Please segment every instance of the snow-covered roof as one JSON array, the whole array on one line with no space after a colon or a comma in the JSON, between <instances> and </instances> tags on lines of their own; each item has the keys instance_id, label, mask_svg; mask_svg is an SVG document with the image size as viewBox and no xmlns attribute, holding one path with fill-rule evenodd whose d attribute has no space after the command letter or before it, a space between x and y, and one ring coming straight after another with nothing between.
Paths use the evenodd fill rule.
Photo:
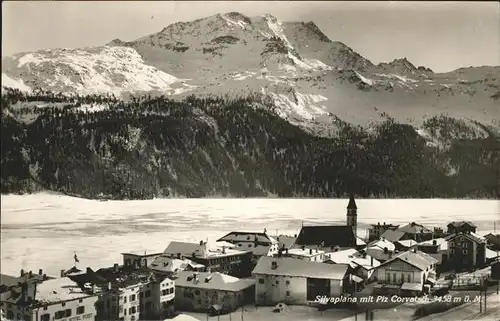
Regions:
<instances>
[{"instance_id":1,"label":"snow-covered roof","mask_svg":"<svg viewBox=\"0 0 500 321\"><path fill-rule=\"evenodd\" d=\"M406 240L400 240L396 242L403 246L409 248L417 244L418 243L414 240L410 239Z\"/></svg>"},{"instance_id":2,"label":"snow-covered roof","mask_svg":"<svg viewBox=\"0 0 500 321\"><path fill-rule=\"evenodd\" d=\"M254 242L274 244L278 244L277 240L270 236L265 232L248 232L234 231L229 233L217 240L218 241L226 241L231 243L246 242Z\"/></svg>"},{"instance_id":3,"label":"snow-covered roof","mask_svg":"<svg viewBox=\"0 0 500 321\"><path fill-rule=\"evenodd\" d=\"M381 266L390 264L396 260L401 260L410 264L416 267L421 270L424 270L430 266L430 265L438 263L440 261L433 257L423 252L419 251L415 251L411 250L412 251L407 251L397 255L393 256L392 258L381 264Z\"/></svg>"},{"instance_id":4,"label":"snow-covered roof","mask_svg":"<svg viewBox=\"0 0 500 321\"><path fill-rule=\"evenodd\" d=\"M163 255L161 255L154 260L149 266L154 270L164 272L171 272L182 271L186 269L186 268L190 266L194 268L203 268L204 265L196 263L190 260L186 259L177 259L173 258Z\"/></svg>"},{"instance_id":5,"label":"snow-covered roof","mask_svg":"<svg viewBox=\"0 0 500 321\"><path fill-rule=\"evenodd\" d=\"M346 249L346 250L328 253L326 254L332 262L339 264L348 264L352 267L361 266L368 270L369 270L380 265L379 261L375 259L371 256L367 254L363 258L363 254L354 249Z\"/></svg>"},{"instance_id":6,"label":"snow-covered roof","mask_svg":"<svg viewBox=\"0 0 500 321\"><path fill-rule=\"evenodd\" d=\"M447 250L448 248L448 240L445 238L438 238L430 240L429 240L418 243L418 245L428 246L432 246L434 241L436 241L436 245L442 250Z\"/></svg>"},{"instance_id":7,"label":"snow-covered roof","mask_svg":"<svg viewBox=\"0 0 500 321\"><path fill-rule=\"evenodd\" d=\"M288 252L289 255L298 256L308 257L312 257L326 253L324 251L315 249L316 250L304 248L306 249L298 248L292 248L294 249L289 249Z\"/></svg>"},{"instance_id":8,"label":"snow-covered roof","mask_svg":"<svg viewBox=\"0 0 500 321\"><path fill-rule=\"evenodd\" d=\"M494 259L498 257L499 257L498 251L494 251L490 249L486 248L485 255L487 259Z\"/></svg>"},{"instance_id":9,"label":"snow-covered roof","mask_svg":"<svg viewBox=\"0 0 500 321\"><path fill-rule=\"evenodd\" d=\"M200 320L189 315L185 314L180 314L171 319L169 320L178 321L200 321Z\"/></svg>"},{"instance_id":10,"label":"snow-covered roof","mask_svg":"<svg viewBox=\"0 0 500 321\"><path fill-rule=\"evenodd\" d=\"M316 278L325 279L334 279L339 280L344 278L348 268L348 264L333 264L335 265L319 262L314 262L284 257L279 258L267 257L262 257L258 262L252 273L254 274L273 275Z\"/></svg>"},{"instance_id":11,"label":"snow-covered roof","mask_svg":"<svg viewBox=\"0 0 500 321\"><path fill-rule=\"evenodd\" d=\"M382 249L387 248L389 252L390 251L394 251L395 249L395 245L391 242L385 239L379 239L381 240L377 240L368 244L368 248L378 247L378 248Z\"/></svg>"},{"instance_id":12,"label":"snow-covered roof","mask_svg":"<svg viewBox=\"0 0 500 321\"><path fill-rule=\"evenodd\" d=\"M356 245L360 246L361 245L366 245L366 242L359 237L357 235L356 240Z\"/></svg>"},{"instance_id":13,"label":"snow-covered roof","mask_svg":"<svg viewBox=\"0 0 500 321\"><path fill-rule=\"evenodd\" d=\"M35 300L45 303L52 303L71 300L92 296L90 294L83 292L81 288L73 281L67 277L60 278L47 280L37 285L36 290Z\"/></svg>"},{"instance_id":14,"label":"snow-covered roof","mask_svg":"<svg viewBox=\"0 0 500 321\"><path fill-rule=\"evenodd\" d=\"M203 272L181 271L175 274L175 285L181 287L186 287L202 289L213 290L230 291L235 292L243 290L255 284L255 279L241 279L217 272L212 273L210 272Z\"/></svg>"}]
</instances>

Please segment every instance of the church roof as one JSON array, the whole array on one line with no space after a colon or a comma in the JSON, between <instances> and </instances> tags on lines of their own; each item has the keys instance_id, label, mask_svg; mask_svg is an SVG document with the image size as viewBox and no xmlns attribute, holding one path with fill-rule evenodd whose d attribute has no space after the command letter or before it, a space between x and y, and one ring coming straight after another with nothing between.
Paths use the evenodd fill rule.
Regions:
<instances>
[{"instance_id":1,"label":"church roof","mask_svg":"<svg viewBox=\"0 0 500 321\"><path fill-rule=\"evenodd\" d=\"M352 226L342 226L330 225L328 226L303 226L295 242L296 245L312 246L333 247L337 246L342 247L355 247L357 242Z\"/></svg>"},{"instance_id":2,"label":"church roof","mask_svg":"<svg viewBox=\"0 0 500 321\"><path fill-rule=\"evenodd\" d=\"M348 209L357 209L357 206L355 201L354 196L352 193L350 196L349 202L347 208Z\"/></svg>"}]
</instances>

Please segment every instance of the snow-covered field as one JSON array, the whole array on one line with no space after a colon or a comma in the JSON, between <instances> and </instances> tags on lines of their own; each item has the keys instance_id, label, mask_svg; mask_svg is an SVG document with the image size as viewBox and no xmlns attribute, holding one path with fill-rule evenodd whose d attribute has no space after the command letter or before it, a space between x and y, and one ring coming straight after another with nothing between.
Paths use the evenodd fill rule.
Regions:
<instances>
[{"instance_id":1,"label":"snow-covered field","mask_svg":"<svg viewBox=\"0 0 500 321\"><path fill-rule=\"evenodd\" d=\"M18 275L20 269L37 271L41 268L49 275L58 275L60 270L73 266L73 252L77 253L82 268L88 266L95 268L121 262L121 253L131 251L146 251L150 253L163 251L171 240L198 242L203 239L215 240L231 230L263 231L265 227L272 234L278 233L297 234L302 223L319 223L344 224L347 200L329 199L163 199L139 201L112 201L102 202L46 193L30 195L1 195L1 273ZM480 234L493 230L493 220L500 229L500 202L492 200L365 200L359 199L358 204L359 235L365 237L367 224L388 222L404 224L414 221L431 226L445 226L447 222L455 220L473 220L477 225Z\"/></svg>"}]
</instances>

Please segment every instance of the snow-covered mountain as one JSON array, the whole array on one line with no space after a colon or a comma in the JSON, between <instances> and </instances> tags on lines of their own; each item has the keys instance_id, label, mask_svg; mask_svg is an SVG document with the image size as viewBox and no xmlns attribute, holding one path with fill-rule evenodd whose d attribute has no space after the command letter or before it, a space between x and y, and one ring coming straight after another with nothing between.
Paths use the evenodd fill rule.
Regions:
<instances>
[{"instance_id":1,"label":"snow-covered mountain","mask_svg":"<svg viewBox=\"0 0 500 321\"><path fill-rule=\"evenodd\" d=\"M234 13L219 14L189 22L180 22L169 25L159 32L128 42L116 39L102 47L48 50L38 52L17 54L2 60L2 85L27 90L38 88L59 92L124 94L147 92L183 97L193 94L230 94L242 96L252 93L260 93L272 99L279 115L293 123L308 126L332 122L332 116L358 124L367 124L385 113L400 121L420 123L426 118L443 113L451 117L468 118L487 123L500 117L498 97L500 92L500 67L467 68L444 74L438 74L423 66L416 67L405 58L375 65L341 42L332 41L312 22L282 22L270 15L250 17Z\"/></svg>"}]
</instances>

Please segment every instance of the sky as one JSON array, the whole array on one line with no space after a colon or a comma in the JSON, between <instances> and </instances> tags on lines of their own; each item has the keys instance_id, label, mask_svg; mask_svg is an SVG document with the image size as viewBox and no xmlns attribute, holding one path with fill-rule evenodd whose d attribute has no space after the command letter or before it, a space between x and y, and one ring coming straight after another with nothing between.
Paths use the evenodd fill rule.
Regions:
<instances>
[{"instance_id":1,"label":"sky","mask_svg":"<svg viewBox=\"0 0 500 321\"><path fill-rule=\"evenodd\" d=\"M417 66L423 65L437 72L444 72L463 67L490 65L500 65L500 2L407 2L381 1L377 2L249 1L172 1L166 2L150 1L2 1L2 56L23 52L52 48L70 48L102 45L116 38L127 41L160 31L166 26L178 21L188 21L216 14L236 11L251 17L269 13L284 21L314 21L330 39L343 42L357 52L375 63L386 62L405 57Z\"/></svg>"}]
</instances>

